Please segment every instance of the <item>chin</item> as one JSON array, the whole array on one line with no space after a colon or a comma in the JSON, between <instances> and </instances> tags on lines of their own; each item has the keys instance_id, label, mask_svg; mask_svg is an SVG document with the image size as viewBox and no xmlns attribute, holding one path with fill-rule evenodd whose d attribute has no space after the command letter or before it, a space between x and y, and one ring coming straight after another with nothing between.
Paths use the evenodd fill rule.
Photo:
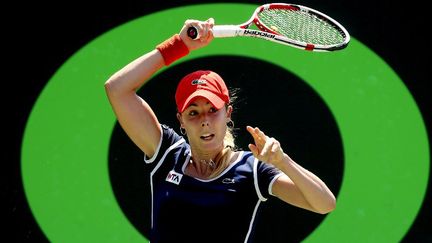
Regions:
<instances>
[{"instance_id":1,"label":"chin","mask_svg":"<svg viewBox=\"0 0 432 243\"><path fill-rule=\"evenodd\" d=\"M204 150L208 150L212 151L217 150L223 147L223 141L219 141L215 139L210 140L212 141L200 141L200 148L201 146Z\"/></svg>"}]
</instances>

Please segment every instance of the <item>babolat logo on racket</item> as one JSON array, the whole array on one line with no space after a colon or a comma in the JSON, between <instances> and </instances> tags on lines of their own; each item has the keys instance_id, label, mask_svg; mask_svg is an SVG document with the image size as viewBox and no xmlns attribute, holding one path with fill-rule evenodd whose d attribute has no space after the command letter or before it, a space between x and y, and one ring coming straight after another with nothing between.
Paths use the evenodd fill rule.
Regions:
<instances>
[{"instance_id":1,"label":"babolat logo on racket","mask_svg":"<svg viewBox=\"0 0 432 243\"><path fill-rule=\"evenodd\" d=\"M166 181L173 183L177 185L179 185L179 184L181 180L183 175L174 171L170 171L167 176L166 179Z\"/></svg>"},{"instance_id":2,"label":"babolat logo on racket","mask_svg":"<svg viewBox=\"0 0 432 243\"><path fill-rule=\"evenodd\" d=\"M193 85L206 84L206 80L202 79L196 79L192 81L191 84Z\"/></svg>"},{"instance_id":3,"label":"babolat logo on racket","mask_svg":"<svg viewBox=\"0 0 432 243\"><path fill-rule=\"evenodd\" d=\"M245 29L244 34L246 35L250 35L261 36L269 38L274 38L275 36L276 35L264 32L253 30L251 30Z\"/></svg>"}]
</instances>

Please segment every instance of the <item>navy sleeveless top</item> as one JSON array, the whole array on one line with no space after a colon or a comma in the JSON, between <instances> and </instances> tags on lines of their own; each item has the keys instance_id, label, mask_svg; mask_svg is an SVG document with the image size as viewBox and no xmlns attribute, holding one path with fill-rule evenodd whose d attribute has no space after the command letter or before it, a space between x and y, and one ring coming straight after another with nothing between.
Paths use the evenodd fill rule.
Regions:
<instances>
[{"instance_id":1,"label":"navy sleeveless top","mask_svg":"<svg viewBox=\"0 0 432 243\"><path fill-rule=\"evenodd\" d=\"M278 169L271 165L257 160L251 152L241 151L236 161L229 165L221 174L214 178L206 180L200 179L185 175L185 169L190 160L191 154L189 143L172 129L162 124L162 135L156 152L152 158L145 157L145 162L153 166L150 177L152 206L151 231L150 241L154 243L175 242L186 242L190 243L201 242L251 242L255 220L261 203L266 201L268 197L272 195L271 188L273 183L281 173Z\"/></svg>"}]
</instances>

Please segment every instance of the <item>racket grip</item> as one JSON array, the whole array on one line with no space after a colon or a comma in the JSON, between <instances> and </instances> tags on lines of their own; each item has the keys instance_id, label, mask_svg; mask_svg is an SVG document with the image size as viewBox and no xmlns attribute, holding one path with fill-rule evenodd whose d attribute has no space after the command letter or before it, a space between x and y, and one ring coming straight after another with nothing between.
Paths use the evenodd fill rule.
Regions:
<instances>
[{"instance_id":1,"label":"racket grip","mask_svg":"<svg viewBox=\"0 0 432 243\"><path fill-rule=\"evenodd\" d=\"M215 25L213 28L213 34L215 38L231 37L238 36L243 30L243 29L235 25ZM189 27L187 31L187 35L192 39L196 39L200 36L198 36L198 31L195 27L191 26L192 27Z\"/></svg>"},{"instance_id":2,"label":"racket grip","mask_svg":"<svg viewBox=\"0 0 432 243\"><path fill-rule=\"evenodd\" d=\"M215 25L213 28L213 34L215 38L232 37L237 36L244 30L239 27L235 25Z\"/></svg>"}]
</instances>

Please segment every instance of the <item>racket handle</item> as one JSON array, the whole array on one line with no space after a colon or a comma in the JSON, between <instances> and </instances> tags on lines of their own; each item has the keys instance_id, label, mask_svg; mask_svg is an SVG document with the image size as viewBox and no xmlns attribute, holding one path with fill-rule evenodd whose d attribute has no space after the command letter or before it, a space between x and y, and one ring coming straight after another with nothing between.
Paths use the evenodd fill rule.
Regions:
<instances>
[{"instance_id":1,"label":"racket handle","mask_svg":"<svg viewBox=\"0 0 432 243\"><path fill-rule=\"evenodd\" d=\"M235 25L215 25L213 28L213 34L215 38L232 37L237 36L241 33L243 29Z\"/></svg>"},{"instance_id":2,"label":"racket handle","mask_svg":"<svg viewBox=\"0 0 432 243\"><path fill-rule=\"evenodd\" d=\"M237 36L244 30L239 27L235 25L215 25L213 28L213 34L215 38L232 37ZM198 36L198 31L195 27L191 26L192 27L189 27L187 31L187 35L192 39L196 39L200 36Z\"/></svg>"}]
</instances>

